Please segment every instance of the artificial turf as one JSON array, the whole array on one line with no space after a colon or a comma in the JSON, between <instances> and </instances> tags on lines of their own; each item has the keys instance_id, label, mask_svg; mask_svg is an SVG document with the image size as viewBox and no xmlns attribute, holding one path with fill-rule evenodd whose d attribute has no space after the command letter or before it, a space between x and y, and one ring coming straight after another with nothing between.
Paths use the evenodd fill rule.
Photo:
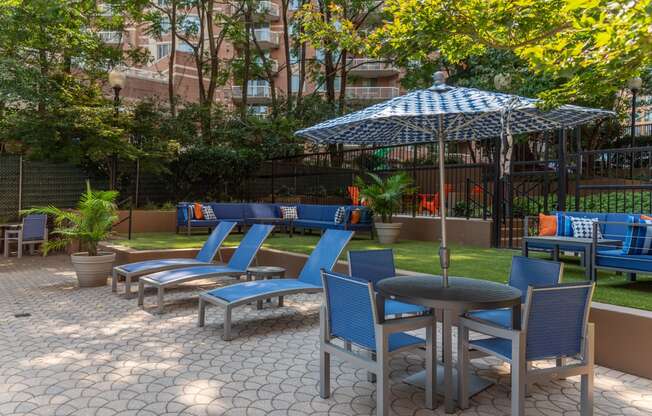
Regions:
<instances>
[{"instance_id":1,"label":"artificial turf","mask_svg":"<svg viewBox=\"0 0 652 416\"><path fill-rule=\"evenodd\" d=\"M507 282L512 256L521 254L517 250L485 248L457 245L451 245L451 275L478 278L500 282ZM652 310L652 276L640 274L637 282L629 282L625 276L609 272L600 272L598 285L594 297L594 301L648 310ZM390 245L383 245L364 237L356 237L348 244L348 249L363 249L392 248L395 256L396 266L401 269L432 274L440 273L439 261L437 256L438 243L406 240ZM200 247L207 237L205 234L188 236L182 234L166 233L135 233L132 239L118 238L113 242L136 249L172 249ZM315 235L295 235L291 238L284 234L278 233L266 240L264 247L293 252L309 254L315 246L320 236ZM564 257L564 281L576 281L585 280L584 270L579 264L579 257ZM227 239L224 246L237 246L242 234L234 234ZM546 254L533 254L545 258Z\"/></svg>"}]
</instances>

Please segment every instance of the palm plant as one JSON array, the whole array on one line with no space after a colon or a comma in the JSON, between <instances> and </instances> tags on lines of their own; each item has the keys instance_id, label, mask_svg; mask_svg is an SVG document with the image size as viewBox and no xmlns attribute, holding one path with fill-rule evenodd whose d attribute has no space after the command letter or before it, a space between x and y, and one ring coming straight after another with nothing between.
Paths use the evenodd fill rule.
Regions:
<instances>
[{"instance_id":1,"label":"palm plant","mask_svg":"<svg viewBox=\"0 0 652 416\"><path fill-rule=\"evenodd\" d=\"M87 189L81 196L76 210L63 210L53 206L37 207L21 211L22 214L45 214L54 217L55 229L51 232L61 238L48 241L43 248L44 255L51 250L65 247L72 241L80 241L86 249L89 256L98 256L98 243L104 240L110 235L112 226L118 218L117 213L117 206L115 201L118 195L118 191L101 191L91 189L90 184L87 180Z\"/></svg>"},{"instance_id":2,"label":"palm plant","mask_svg":"<svg viewBox=\"0 0 652 416\"><path fill-rule=\"evenodd\" d=\"M380 216L383 223L391 223L393 215L400 209L403 196L414 191L412 184L412 179L404 172L399 173L384 179L373 173L367 173L370 179L369 183L365 182L360 176L355 179L355 184L360 190L361 200L366 202L367 205L375 214Z\"/></svg>"}]
</instances>

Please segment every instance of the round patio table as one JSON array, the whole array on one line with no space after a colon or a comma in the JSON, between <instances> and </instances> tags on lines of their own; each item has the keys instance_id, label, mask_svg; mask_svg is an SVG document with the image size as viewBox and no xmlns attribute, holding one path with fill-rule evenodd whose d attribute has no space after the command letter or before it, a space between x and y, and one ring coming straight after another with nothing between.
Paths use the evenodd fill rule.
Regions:
<instances>
[{"instance_id":1,"label":"round patio table","mask_svg":"<svg viewBox=\"0 0 652 416\"><path fill-rule=\"evenodd\" d=\"M453 314L460 315L470 310L504 308L509 307L513 308L512 321L513 329L520 329L521 311L521 294L520 290L504 284L483 280L460 277L449 277L449 287L443 288L441 276L428 275L394 277L381 280L377 285L377 290L381 296L403 302L425 306L442 311L443 323L442 332L443 370L443 393L446 413L452 413L456 410L453 403L454 387L457 383L453 379L452 346L452 324ZM485 388L490 384L471 381L472 394ZM425 372L411 377L413 384L419 385L425 381ZM436 348L436 334L433 338L433 348ZM458 367L457 374L466 374ZM469 352L459 349L457 354ZM433 380L431 386L437 386L437 381ZM435 391L425 393L433 396Z\"/></svg>"}]
</instances>

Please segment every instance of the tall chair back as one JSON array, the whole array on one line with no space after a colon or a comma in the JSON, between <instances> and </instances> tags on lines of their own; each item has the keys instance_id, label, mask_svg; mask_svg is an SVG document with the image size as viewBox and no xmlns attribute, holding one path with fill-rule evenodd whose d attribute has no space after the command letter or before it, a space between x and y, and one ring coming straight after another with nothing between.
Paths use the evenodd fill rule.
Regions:
<instances>
[{"instance_id":1,"label":"tall chair back","mask_svg":"<svg viewBox=\"0 0 652 416\"><path fill-rule=\"evenodd\" d=\"M392 249L381 249L379 250L361 250L348 252L349 274L356 278L372 282L374 289L377 282L385 278L392 277L396 275L393 253Z\"/></svg>"},{"instance_id":2,"label":"tall chair back","mask_svg":"<svg viewBox=\"0 0 652 416\"><path fill-rule=\"evenodd\" d=\"M322 269L329 271L333 268L337 260L348 243L351 239L354 233L353 231L328 229L320 239L317 245L310 255L300 273L297 279L303 282L318 286L322 284L320 273Z\"/></svg>"},{"instance_id":3,"label":"tall chair back","mask_svg":"<svg viewBox=\"0 0 652 416\"><path fill-rule=\"evenodd\" d=\"M263 243L272 231L274 227L273 225L254 224L243 238L227 264L227 267L237 270L245 271L251 264Z\"/></svg>"},{"instance_id":4,"label":"tall chair back","mask_svg":"<svg viewBox=\"0 0 652 416\"><path fill-rule=\"evenodd\" d=\"M538 360L555 357L574 357L580 355L584 350L584 343L587 327L590 304L595 284L586 282L535 288L531 287L528 290L525 311L524 329L526 333L526 360Z\"/></svg>"},{"instance_id":5,"label":"tall chair back","mask_svg":"<svg viewBox=\"0 0 652 416\"><path fill-rule=\"evenodd\" d=\"M22 230L22 237L23 241L38 240L44 240L45 236L47 220L47 216L42 214L31 214L23 217Z\"/></svg>"},{"instance_id":6,"label":"tall chair back","mask_svg":"<svg viewBox=\"0 0 652 416\"><path fill-rule=\"evenodd\" d=\"M509 285L518 289L521 291L521 303L525 303L529 286L539 287L540 286L552 286L560 283L563 271L563 264L559 262L520 256L513 256L509 280Z\"/></svg>"},{"instance_id":7,"label":"tall chair back","mask_svg":"<svg viewBox=\"0 0 652 416\"><path fill-rule=\"evenodd\" d=\"M223 243L232 230L236 226L235 222L222 221L214 229L196 256L197 260L208 263L212 261Z\"/></svg>"},{"instance_id":8,"label":"tall chair back","mask_svg":"<svg viewBox=\"0 0 652 416\"><path fill-rule=\"evenodd\" d=\"M367 282L332 272L322 271L322 281L325 293L326 307L330 336L339 338L370 350L376 350L374 321L373 288L371 282Z\"/></svg>"}]
</instances>

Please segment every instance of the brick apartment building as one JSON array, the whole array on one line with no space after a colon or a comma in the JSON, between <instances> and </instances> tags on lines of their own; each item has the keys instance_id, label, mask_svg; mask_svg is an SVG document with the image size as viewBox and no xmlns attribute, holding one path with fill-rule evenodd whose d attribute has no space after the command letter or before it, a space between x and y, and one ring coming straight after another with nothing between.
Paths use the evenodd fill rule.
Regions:
<instances>
[{"instance_id":1,"label":"brick apartment building","mask_svg":"<svg viewBox=\"0 0 652 416\"><path fill-rule=\"evenodd\" d=\"M122 93L124 97L133 98L157 97L163 99L168 98L168 73L171 44L169 35L158 38L148 35L145 27L133 25L126 28L124 32L102 32L100 35L105 42L126 48L135 47L147 49L151 58L150 63L145 66L126 68L127 81L126 86ZM368 105L373 102L392 98L400 95L399 80L402 72L394 65L363 57L347 58L347 66L350 70L347 79L346 97L348 102L355 102L361 105ZM282 10L279 0L262 0L255 11L256 21L254 35L259 46L265 51L265 55L271 64L277 96L287 96L287 67L283 38ZM174 69L174 92L184 101L197 103L199 96L197 72L191 49L183 42L177 39ZM272 94L269 81L265 79L251 79L248 85L247 104L251 113L263 115L267 113L272 99ZM219 86L214 99L228 106L239 106L242 102L242 87L229 80L224 86ZM314 92L323 93L326 89L308 76L304 81L303 96ZM226 60L237 57L239 52L233 45L226 43L220 51L220 58ZM292 63L292 90L295 95L299 87L299 75L298 65ZM323 52L309 48L306 51L306 57L314 62L323 62ZM288 9L289 20L299 7L300 1L290 1ZM338 79L335 90L339 92ZM190 14L185 17L192 19Z\"/></svg>"}]
</instances>

